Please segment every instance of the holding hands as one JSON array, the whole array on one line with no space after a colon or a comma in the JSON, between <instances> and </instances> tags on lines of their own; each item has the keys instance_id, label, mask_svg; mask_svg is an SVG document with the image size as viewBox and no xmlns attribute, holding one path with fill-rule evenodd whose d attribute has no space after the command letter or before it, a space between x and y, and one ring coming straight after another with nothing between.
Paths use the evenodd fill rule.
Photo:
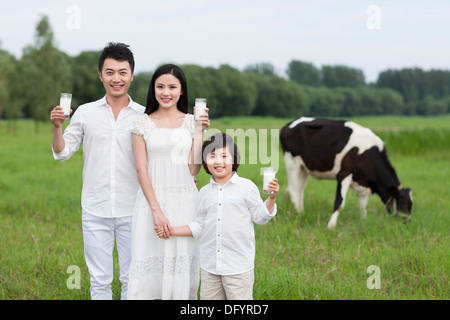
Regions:
<instances>
[{"instance_id":1,"label":"holding hands","mask_svg":"<svg viewBox=\"0 0 450 320\"><path fill-rule=\"evenodd\" d=\"M169 221L160 210L156 210L154 211L153 212L153 216L155 227L155 231L157 231L158 237L166 239L169 239L172 234L172 228Z\"/></svg>"},{"instance_id":2,"label":"holding hands","mask_svg":"<svg viewBox=\"0 0 450 320\"><path fill-rule=\"evenodd\" d=\"M165 238L164 234L164 230L161 228L155 225L155 231L159 238L164 239L168 239L166 238Z\"/></svg>"}]
</instances>

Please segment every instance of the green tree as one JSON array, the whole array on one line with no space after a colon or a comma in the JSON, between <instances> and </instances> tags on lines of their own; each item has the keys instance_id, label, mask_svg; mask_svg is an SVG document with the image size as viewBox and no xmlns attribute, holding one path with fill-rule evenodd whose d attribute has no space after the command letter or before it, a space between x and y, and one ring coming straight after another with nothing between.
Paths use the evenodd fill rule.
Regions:
<instances>
[{"instance_id":1,"label":"green tree","mask_svg":"<svg viewBox=\"0 0 450 320\"><path fill-rule=\"evenodd\" d=\"M338 116L342 115L342 107L344 99L343 95L339 92L333 89L325 87L313 87L309 86L305 87L309 102L310 106L310 114L314 116L319 116L323 117L332 116Z\"/></svg>"},{"instance_id":2,"label":"green tree","mask_svg":"<svg viewBox=\"0 0 450 320\"><path fill-rule=\"evenodd\" d=\"M99 78L98 65L98 59L101 51L83 51L78 56L71 58L71 69L73 77L72 108L75 111L79 105L89 102L98 100L105 95L105 90Z\"/></svg>"},{"instance_id":3,"label":"green tree","mask_svg":"<svg viewBox=\"0 0 450 320\"><path fill-rule=\"evenodd\" d=\"M152 72L140 72L142 73L134 74L132 83L129 90L129 94L135 102L136 102L144 106L146 106L146 104L148 93L149 86L152 75Z\"/></svg>"},{"instance_id":4,"label":"green tree","mask_svg":"<svg viewBox=\"0 0 450 320\"><path fill-rule=\"evenodd\" d=\"M14 115L13 104L10 97L10 93L12 85L11 79L15 72L16 64L16 59L10 54L6 51L0 49L0 123L1 125L2 116L4 115L8 117Z\"/></svg>"},{"instance_id":5,"label":"green tree","mask_svg":"<svg viewBox=\"0 0 450 320\"><path fill-rule=\"evenodd\" d=\"M372 88L364 85L360 85L356 87L355 86L355 90L358 95L361 102L360 108L358 110L358 115L379 115L383 113L381 105L381 97L377 92L375 88Z\"/></svg>"},{"instance_id":6,"label":"green tree","mask_svg":"<svg viewBox=\"0 0 450 320\"><path fill-rule=\"evenodd\" d=\"M276 75L275 68L272 63L264 62L262 63L256 63L248 65L244 70L244 72L253 73L261 75L267 75L271 76Z\"/></svg>"},{"instance_id":7,"label":"green tree","mask_svg":"<svg viewBox=\"0 0 450 320\"><path fill-rule=\"evenodd\" d=\"M253 115L280 117L298 117L308 113L308 107L307 98L302 86L295 83L276 76L258 76L254 79L257 89L256 107L253 111Z\"/></svg>"},{"instance_id":8,"label":"green tree","mask_svg":"<svg viewBox=\"0 0 450 320\"><path fill-rule=\"evenodd\" d=\"M435 70L425 71L420 68L405 68L398 70L389 69L380 73L377 81L376 86L380 88L389 88L397 91L403 96L404 102L404 107L403 114L420 114L424 115L431 114L448 113L445 100L450 96L450 71L446 70Z\"/></svg>"},{"instance_id":9,"label":"green tree","mask_svg":"<svg viewBox=\"0 0 450 320\"><path fill-rule=\"evenodd\" d=\"M319 86L321 82L320 75L320 70L310 63L304 62L297 60L292 60L289 64L286 72L290 80L304 85Z\"/></svg>"},{"instance_id":10,"label":"green tree","mask_svg":"<svg viewBox=\"0 0 450 320\"><path fill-rule=\"evenodd\" d=\"M238 70L228 65L221 65L218 70L224 78L221 82L223 87L216 88L219 90L217 97L218 98L220 114L217 116L233 116L250 115L254 109L257 95L257 90L251 76L246 73L242 73Z\"/></svg>"},{"instance_id":11,"label":"green tree","mask_svg":"<svg viewBox=\"0 0 450 320\"><path fill-rule=\"evenodd\" d=\"M186 76L189 95L189 108L190 112L193 112L193 107L195 103L195 98L207 98L207 105L210 110L209 113L210 117L216 117L223 114L221 107L222 107L221 95L229 95L229 88L227 87L224 75L220 73L217 69L210 67L203 67L196 65L190 65L181 66Z\"/></svg>"},{"instance_id":12,"label":"green tree","mask_svg":"<svg viewBox=\"0 0 450 320\"><path fill-rule=\"evenodd\" d=\"M322 66L321 71L322 84L328 87L336 87L340 86L347 87L354 87L358 85L365 84L365 78L362 70L357 69L341 65L337 65L335 66Z\"/></svg>"},{"instance_id":13,"label":"green tree","mask_svg":"<svg viewBox=\"0 0 450 320\"><path fill-rule=\"evenodd\" d=\"M354 88L346 87L337 87L335 90L341 95L342 99L342 105L341 109L340 116L348 117L355 116L359 114L359 109L361 105L361 101L360 97L356 92Z\"/></svg>"},{"instance_id":14,"label":"green tree","mask_svg":"<svg viewBox=\"0 0 450 320\"><path fill-rule=\"evenodd\" d=\"M19 80L22 86L21 93L23 97L24 111L35 120L35 131L38 132L38 126L39 122L48 120L50 111L54 106L59 104L59 94L62 92L72 92L72 75L69 56L55 48L53 42L53 33L47 17L43 16L36 28L35 41L34 46L29 46L24 49L24 53L19 63Z\"/></svg>"},{"instance_id":15,"label":"green tree","mask_svg":"<svg viewBox=\"0 0 450 320\"><path fill-rule=\"evenodd\" d=\"M375 89L380 100L380 104L381 114L385 115L389 114L396 115L400 115L404 114L405 106L403 96L398 92L392 89L386 88L373 88Z\"/></svg>"}]
</instances>

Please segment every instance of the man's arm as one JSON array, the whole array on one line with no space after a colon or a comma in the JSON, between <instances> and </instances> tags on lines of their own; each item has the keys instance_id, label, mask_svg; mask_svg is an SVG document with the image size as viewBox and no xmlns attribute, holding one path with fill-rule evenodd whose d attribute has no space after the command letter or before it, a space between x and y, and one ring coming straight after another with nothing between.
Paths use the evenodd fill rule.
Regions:
<instances>
[{"instance_id":1,"label":"man's arm","mask_svg":"<svg viewBox=\"0 0 450 320\"><path fill-rule=\"evenodd\" d=\"M62 125L63 123L66 119L64 115L63 109L61 106L57 106L51 111L50 118L50 119L53 125L53 129L52 144L53 150L55 153L59 153L63 151L65 147L65 141L63 137L62 129Z\"/></svg>"}]
</instances>

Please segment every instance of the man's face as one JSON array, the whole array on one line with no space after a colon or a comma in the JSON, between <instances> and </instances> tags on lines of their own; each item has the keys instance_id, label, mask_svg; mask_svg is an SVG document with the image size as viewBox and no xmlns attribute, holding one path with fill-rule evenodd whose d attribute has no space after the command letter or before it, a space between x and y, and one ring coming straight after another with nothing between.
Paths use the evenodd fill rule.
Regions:
<instances>
[{"instance_id":1,"label":"man's face","mask_svg":"<svg viewBox=\"0 0 450 320\"><path fill-rule=\"evenodd\" d=\"M133 73L131 69L130 65L128 61L119 61L111 58L107 58L104 62L102 70L99 74L101 80L105 88L107 95L117 98L127 95L127 93L133 79Z\"/></svg>"}]
</instances>

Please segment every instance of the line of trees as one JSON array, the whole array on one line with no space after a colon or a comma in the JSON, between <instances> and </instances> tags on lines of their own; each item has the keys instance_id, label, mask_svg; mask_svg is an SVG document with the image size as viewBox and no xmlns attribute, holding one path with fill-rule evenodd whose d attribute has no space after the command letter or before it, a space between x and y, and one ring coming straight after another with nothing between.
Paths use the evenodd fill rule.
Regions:
<instances>
[{"instance_id":1,"label":"line of trees","mask_svg":"<svg viewBox=\"0 0 450 320\"><path fill-rule=\"evenodd\" d=\"M398 70L389 69L380 73L376 83L366 84L362 70L340 65L317 67L307 62L292 60L286 70L287 78L279 76L271 63L258 63L250 65L241 71L228 65L222 65L217 68L194 65L181 65L187 76L190 101L190 105L194 104L195 97L207 97L211 117L252 115L294 118L304 115L311 116L340 116L347 117L365 115L436 115L450 112L450 70L437 70L425 71L417 67ZM5 50L0 49L0 118L16 119L23 116L34 118L37 132L39 122L48 121L50 111L59 101L59 92L73 92L73 110L80 104L99 99L104 93L104 88L99 80L97 67L100 51L86 51L73 58L57 49L54 44L53 32L46 16L44 15L36 27L34 43L24 49L22 57L17 59ZM135 74L130 93L134 100L145 105L148 88L152 72L143 72Z\"/></svg>"}]
</instances>

